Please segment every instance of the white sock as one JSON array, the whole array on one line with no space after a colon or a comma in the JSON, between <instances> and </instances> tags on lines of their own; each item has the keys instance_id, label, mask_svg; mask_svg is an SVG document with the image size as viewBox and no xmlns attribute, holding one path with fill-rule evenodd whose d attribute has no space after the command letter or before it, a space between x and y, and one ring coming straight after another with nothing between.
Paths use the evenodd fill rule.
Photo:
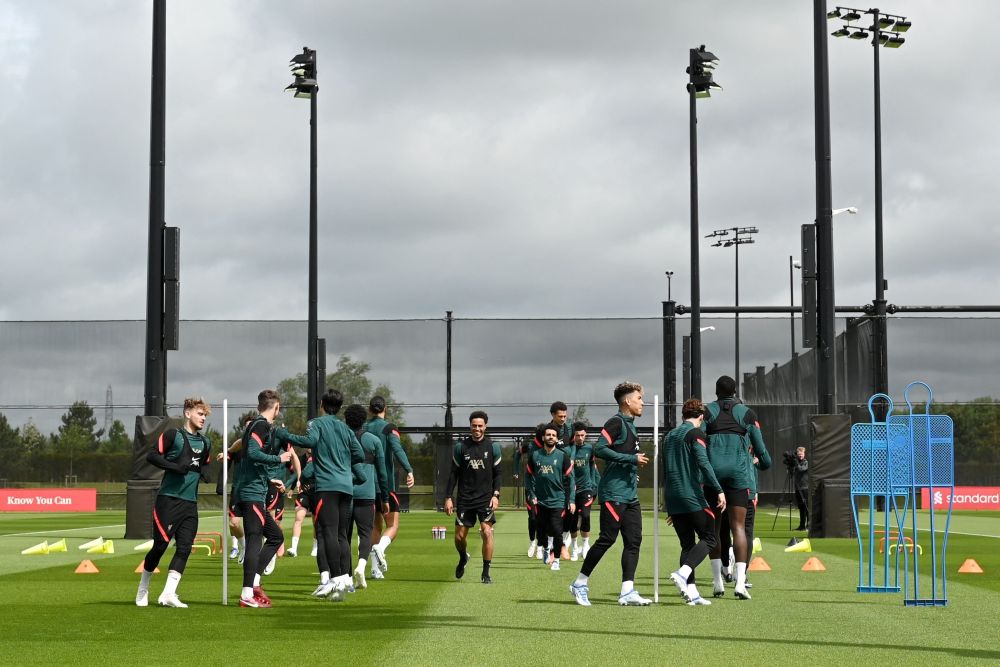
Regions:
<instances>
[{"instance_id":1,"label":"white sock","mask_svg":"<svg viewBox=\"0 0 1000 667\"><path fill-rule=\"evenodd\" d=\"M140 578L139 589L142 590L148 590L149 586L153 573L143 570Z\"/></svg>"},{"instance_id":2,"label":"white sock","mask_svg":"<svg viewBox=\"0 0 1000 667\"><path fill-rule=\"evenodd\" d=\"M291 545L290 549L293 551L297 550L298 545L300 538L299 536L293 536L291 541Z\"/></svg>"},{"instance_id":3,"label":"white sock","mask_svg":"<svg viewBox=\"0 0 1000 667\"><path fill-rule=\"evenodd\" d=\"M736 562L736 587L741 588L745 588L746 578L746 573L747 563L743 562Z\"/></svg>"},{"instance_id":4,"label":"white sock","mask_svg":"<svg viewBox=\"0 0 1000 667\"><path fill-rule=\"evenodd\" d=\"M241 594L241 598L248 600L253 598L253 592L252 588L246 587L242 587Z\"/></svg>"},{"instance_id":5,"label":"white sock","mask_svg":"<svg viewBox=\"0 0 1000 667\"><path fill-rule=\"evenodd\" d=\"M699 598L700 594L695 584L688 584L686 591L689 598L693 600Z\"/></svg>"},{"instance_id":6,"label":"white sock","mask_svg":"<svg viewBox=\"0 0 1000 667\"><path fill-rule=\"evenodd\" d=\"M235 549L239 547L239 540L236 536L232 536L231 539L231 547Z\"/></svg>"},{"instance_id":7,"label":"white sock","mask_svg":"<svg viewBox=\"0 0 1000 667\"><path fill-rule=\"evenodd\" d=\"M569 531L567 531L563 533L563 544L568 546L571 542L571 536Z\"/></svg>"},{"instance_id":8,"label":"white sock","mask_svg":"<svg viewBox=\"0 0 1000 667\"><path fill-rule=\"evenodd\" d=\"M245 536L243 537L238 538L238 547L240 551L244 551L245 549Z\"/></svg>"},{"instance_id":9,"label":"white sock","mask_svg":"<svg viewBox=\"0 0 1000 667\"><path fill-rule=\"evenodd\" d=\"M588 585L589 576L580 573L574 583L574 585L580 586L584 586Z\"/></svg>"},{"instance_id":10,"label":"white sock","mask_svg":"<svg viewBox=\"0 0 1000 667\"><path fill-rule=\"evenodd\" d=\"M259 573L254 575L253 586L255 587L259 587L260 585L261 580L261 576Z\"/></svg>"},{"instance_id":11,"label":"white sock","mask_svg":"<svg viewBox=\"0 0 1000 667\"><path fill-rule=\"evenodd\" d=\"M711 559L710 562L713 575L713 580L716 588L722 588L724 584L722 576L722 563L721 559Z\"/></svg>"},{"instance_id":12,"label":"white sock","mask_svg":"<svg viewBox=\"0 0 1000 667\"><path fill-rule=\"evenodd\" d=\"M589 536L585 536L587 537L584 537L584 543L583 541L584 547L589 547L590 545L589 540Z\"/></svg>"},{"instance_id":13,"label":"white sock","mask_svg":"<svg viewBox=\"0 0 1000 667\"><path fill-rule=\"evenodd\" d=\"M634 583L632 580L622 581L621 594L622 596L630 592L634 589Z\"/></svg>"},{"instance_id":14,"label":"white sock","mask_svg":"<svg viewBox=\"0 0 1000 667\"><path fill-rule=\"evenodd\" d=\"M578 535L577 537L573 538L573 545L574 549L579 550L581 545L580 539Z\"/></svg>"},{"instance_id":15,"label":"white sock","mask_svg":"<svg viewBox=\"0 0 1000 667\"><path fill-rule=\"evenodd\" d=\"M392 541L388 536L382 536L377 546L382 553L384 553L390 545Z\"/></svg>"},{"instance_id":16,"label":"white sock","mask_svg":"<svg viewBox=\"0 0 1000 667\"><path fill-rule=\"evenodd\" d=\"M684 581L687 581L693 569L688 565L682 565L676 572L682 577Z\"/></svg>"},{"instance_id":17,"label":"white sock","mask_svg":"<svg viewBox=\"0 0 1000 667\"><path fill-rule=\"evenodd\" d=\"M535 547L537 546L537 541L536 539L532 539L530 542L530 546L534 548Z\"/></svg>"},{"instance_id":18,"label":"white sock","mask_svg":"<svg viewBox=\"0 0 1000 667\"><path fill-rule=\"evenodd\" d=\"M182 575L176 571L170 570L167 575L165 585L164 584L163 596L175 595L177 587Z\"/></svg>"},{"instance_id":19,"label":"white sock","mask_svg":"<svg viewBox=\"0 0 1000 667\"><path fill-rule=\"evenodd\" d=\"M361 572L363 573L367 564L367 559L359 558L357 566L356 565L355 571Z\"/></svg>"},{"instance_id":20,"label":"white sock","mask_svg":"<svg viewBox=\"0 0 1000 667\"><path fill-rule=\"evenodd\" d=\"M318 540L314 539L312 549L318 549Z\"/></svg>"},{"instance_id":21,"label":"white sock","mask_svg":"<svg viewBox=\"0 0 1000 667\"><path fill-rule=\"evenodd\" d=\"M547 541L547 548L550 552L553 548L554 543L554 539L553 537L549 537Z\"/></svg>"},{"instance_id":22,"label":"white sock","mask_svg":"<svg viewBox=\"0 0 1000 667\"><path fill-rule=\"evenodd\" d=\"M330 579L330 575L329 571L324 571L320 573L320 582L322 586L328 583Z\"/></svg>"}]
</instances>

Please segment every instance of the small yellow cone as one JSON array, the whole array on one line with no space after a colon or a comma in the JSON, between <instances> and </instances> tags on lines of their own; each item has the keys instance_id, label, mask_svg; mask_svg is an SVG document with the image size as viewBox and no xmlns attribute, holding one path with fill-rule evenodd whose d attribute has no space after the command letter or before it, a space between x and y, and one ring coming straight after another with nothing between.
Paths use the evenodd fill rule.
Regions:
<instances>
[{"instance_id":1,"label":"small yellow cone","mask_svg":"<svg viewBox=\"0 0 1000 667\"><path fill-rule=\"evenodd\" d=\"M816 557L810 557L802 567L802 571L825 571L826 569L820 560Z\"/></svg>"},{"instance_id":2,"label":"small yellow cone","mask_svg":"<svg viewBox=\"0 0 1000 667\"><path fill-rule=\"evenodd\" d=\"M107 540L102 543L88 549L86 553L107 554L111 554L115 553L114 549L113 540Z\"/></svg>"},{"instance_id":3,"label":"small yellow cone","mask_svg":"<svg viewBox=\"0 0 1000 667\"><path fill-rule=\"evenodd\" d=\"M785 553L793 553L797 552L806 553L811 553L812 551L810 540L807 538L795 544L784 549Z\"/></svg>"},{"instance_id":4,"label":"small yellow cone","mask_svg":"<svg viewBox=\"0 0 1000 667\"><path fill-rule=\"evenodd\" d=\"M763 549L761 541L759 537L755 537L753 540L752 553L762 553Z\"/></svg>"},{"instance_id":5,"label":"small yellow cone","mask_svg":"<svg viewBox=\"0 0 1000 667\"><path fill-rule=\"evenodd\" d=\"M60 552L64 553L67 552L67 545L64 537L58 541L53 543L49 545L49 553L55 553Z\"/></svg>"},{"instance_id":6,"label":"small yellow cone","mask_svg":"<svg viewBox=\"0 0 1000 667\"><path fill-rule=\"evenodd\" d=\"M99 571L92 561L88 560L83 560L75 570L75 573L79 574L84 573L99 573Z\"/></svg>"},{"instance_id":7,"label":"small yellow cone","mask_svg":"<svg viewBox=\"0 0 1000 667\"><path fill-rule=\"evenodd\" d=\"M105 541L103 537L99 537L81 544L78 548L81 550L86 550L101 544Z\"/></svg>"},{"instance_id":8,"label":"small yellow cone","mask_svg":"<svg viewBox=\"0 0 1000 667\"><path fill-rule=\"evenodd\" d=\"M982 568L975 559L966 559L963 563L958 570L959 573L982 573L984 572Z\"/></svg>"},{"instance_id":9,"label":"small yellow cone","mask_svg":"<svg viewBox=\"0 0 1000 667\"><path fill-rule=\"evenodd\" d=\"M155 542L151 539L147 541L137 545L132 549L135 551L149 551L152 547Z\"/></svg>"},{"instance_id":10,"label":"small yellow cone","mask_svg":"<svg viewBox=\"0 0 1000 667\"><path fill-rule=\"evenodd\" d=\"M763 558L758 556L752 559L747 568L747 571L771 571L771 568L768 564Z\"/></svg>"},{"instance_id":11,"label":"small yellow cone","mask_svg":"<svg viewBox=\"0 0 1000 667\"><path fill-rule=\"evenodd\" d=\"M43 541L43 542L23 550L21 552L22 555L47 555L49 552L49 546L47 541Z\"/></svg>"},{"instance_id":12,"label":"small yellow cone","mask_svg":"<svg viewBox=\"0 0 1000 667\"><path fill-rule=\"evenodd\" d=\"M139 573L141 574L144 570L144 561L141 561L135 570L135 573ZM159 567L155 567L153 572L156 573L160 573Z\"/></svg>"}]
</instances>

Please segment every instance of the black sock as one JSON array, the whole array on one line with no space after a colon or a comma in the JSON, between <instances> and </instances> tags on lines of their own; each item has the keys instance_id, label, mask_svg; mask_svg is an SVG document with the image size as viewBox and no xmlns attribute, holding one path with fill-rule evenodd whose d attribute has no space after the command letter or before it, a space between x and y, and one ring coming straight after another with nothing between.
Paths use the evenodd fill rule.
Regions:
<instances>
[{"instance_id":1,"label":"black sock","mask_svg":"<svg viewBox=\"0 0 1000 667\"><path fill-rule=\"evenodd\" d=\"M483 562L483 575L489 575L491 560L488 560L484 559Z\"/></svg>"}]
</instances>

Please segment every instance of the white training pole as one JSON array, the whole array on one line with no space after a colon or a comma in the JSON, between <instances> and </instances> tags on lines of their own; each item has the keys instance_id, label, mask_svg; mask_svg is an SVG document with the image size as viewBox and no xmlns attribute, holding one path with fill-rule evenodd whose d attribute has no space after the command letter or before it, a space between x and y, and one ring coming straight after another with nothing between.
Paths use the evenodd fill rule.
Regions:
<instances>
[{"instance_id":1,"label":"white training pole","mask_svg":"<svg viewBox=\"0 0 1000 667\"><path fill-rule=\"evenodd\" d=\"M221 554L222 558L222 602L224 606L228 604L227 586L228 582L228 557L227 548L230 543L227 494L228 486L228 424L228 399L223 399L223 418L222 451L223 457L221 461L222 471L222 498L223 542Z\"/></svg>"},{"instance_id":2,"label":"white training pole","mask_svg":"<svg viewBox=\"0 0 1000 667\"><path fill-rule=\"evenodd\" d=\"M654 413L653 438L654 442L653 471L653 494L654 546L653 576L654 582L654 602L658 604L659 590L659 532L658 513L659 501L658 497L659 487L658 473L659 435L659 396L654 394Z\"/></svg>"}]
</instances>

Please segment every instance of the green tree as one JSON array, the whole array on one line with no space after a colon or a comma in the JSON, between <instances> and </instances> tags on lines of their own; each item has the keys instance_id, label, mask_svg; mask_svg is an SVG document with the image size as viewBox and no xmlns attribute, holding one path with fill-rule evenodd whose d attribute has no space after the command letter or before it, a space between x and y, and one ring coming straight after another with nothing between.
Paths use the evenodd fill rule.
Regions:
<instances>
[{"instance_id":1,"label":"green tree","mask_svg":"<svg viewBox=\"0 0 1000 667\"><path fill-rule=\"evenodd\" d=\"M30 417L27 422L21 430L21 438L25 453L29 456L34 456L42 454L49 450L50 446L50 438L46 437L37 427Z\"/></svg>"},{"instance_id":2,"label":"green tree","mask_svg":"<svg viewBox=\"0 0 1000 667\"><path fill-rule=\"evenodd\" d=\"M114 420L108 431L107 438L100 443L100 451L104 453L112 453L127 452L131 450L132 442L132 438L128 433L124 424L119 420Z\"/></svg>"},{"instance_id":3,"label":"green tree","mask_svg":"<svg viewBox=\"0 0 1000 667\"><path fill-rule=\"evenodd\" d=\"M229 436L229 441L228 445L241 438L246 424L257 416L257 410L252 410L242 413L232 427Z\"/></svg>"},{"instance_id":4,"label":"green tree","mask_svg":"<svg viewBox=\"0 0 1000 667\"><path fill-rule=\"evenodd\" d=\"M390 406L387 416L389 420L398 425L402 425L404 412L402 406L395 406L391 389L385 384L376 385L368 376L372 366L368 362L354 361L349 355L341 355L338 360L336 370L327 375L326 387L339 389L344 394L344 405L359 403L367 407L370 398L374 395L382 395ZM277 390L282 400L282 421L293 432L301 433L305 431L306 417L305 407L307 388L307 378L305 373L300 373L294 377L283 380L278 384Z\"/></svg>"},{"instance_id":5,"label":"green tree","mask_svg":"<svg viewBox=\"0 0 1000 667\"><path fill-rule=\"evenodd\" d=\"M97 421L93 409L84 401L76 401L61 418L62 424L59 428L59 432L55 439L58 451L94 452L98 447L98 441L104 430L94 431Z\"/></svg>"},{"instance_id":6,"label":"green tree","mask_svg":"<svg viewBox=\"0 0 1000 667\"><path fill-rule=\"evenodd\" d=\"M1 476L8 479L12 479L20 472L25 453L19 430L11 427L5 415L0 412L0 467L3 471Z\"/></svg>"},{"instance_id":7,"label":"green tree","mask_svg":"<svg viewBox=\"0 0 1000 667\"><path fill-rule=\"evenodd\" d=\"M573 412L572 416L569 420L570 425L577 422L581 422L590 428L592 425L591 421L586 416L587 408L585 404L580 404Z\"/></svg>"}]
</instances>

